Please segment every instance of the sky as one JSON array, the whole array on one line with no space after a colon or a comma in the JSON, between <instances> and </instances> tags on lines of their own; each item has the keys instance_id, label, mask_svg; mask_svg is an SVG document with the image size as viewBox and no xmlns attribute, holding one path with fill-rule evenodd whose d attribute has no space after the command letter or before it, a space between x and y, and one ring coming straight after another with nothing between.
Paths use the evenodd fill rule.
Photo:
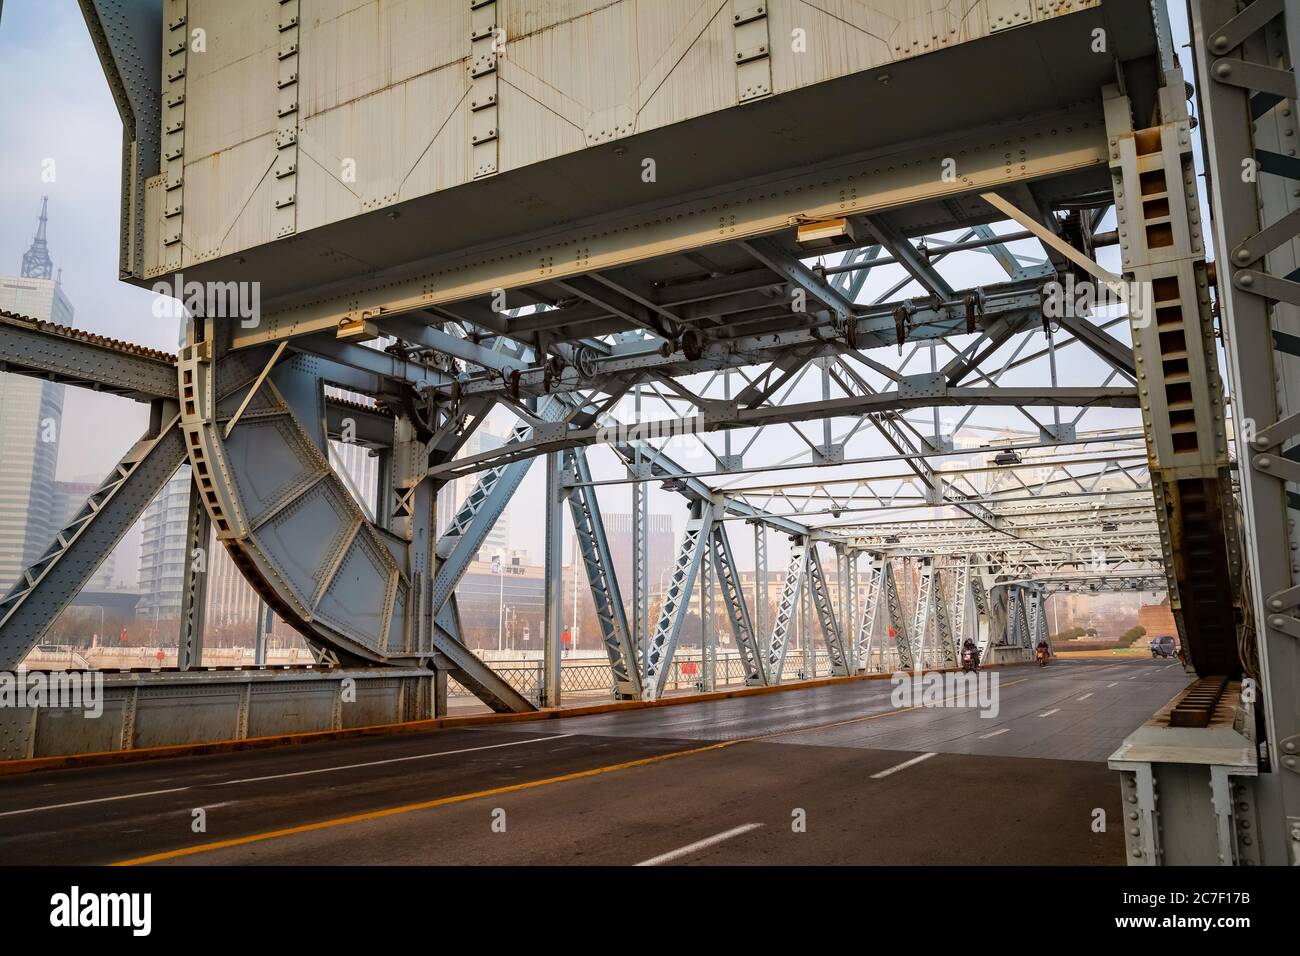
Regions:
<instances>
[{"instance_id":1,"label":"sky","mask_svg":"<svg viewBox=\"0 0 1300 956\"><path fill-rule=\"evenodd\" d=\"M36 227L42 194L50 197L48 240L56 268L61 268L64 290L75 307L77 327L144 345L172 350L177 342L177 320L155 316L152 293L117 280L118 257L121 124L76 0L7 0L0 9L0 121L0 274L15 274ZM70 480L105 474L147 423L144 405L69 388L58 477ZM536 468L511 509L512 534L540 562L542 539L542 469ZM788 430L763 438L752 451L753 459L779 460L801 445ZM674 514L679 532L685 519L679 496L652 488L651 509ZM1075 376L1079 384L1096 382L1096 367L1077 349L1062 376ZM603 508L612 511L629 511L629 487L623 485L600 491ZM597 479L623 477L607 452L591 456ZM1186 43L1185 18L1177 1L1171 3L1179 47ZM792 398L808 401L820 397L818 382L812 378ZM865 456L887 450L863 437L851 453ZM506 432L510 418L502 413L492 420L493 431ZM956 285L968 267L958 262L946 275ZM874 288L893 281L885 275L873 277ZM820 424L811 424L804 431L820 439ZM928 370L925 356L908 371ZM1034 243L1017 247L1032 254L1040 254ZM746 548L738 548L738 560L746 567ZM761 483L756 475L742 479L743 484ZM994 421L982 412L973 422ZM979 254L969 254L962 262L974 262ZM1103 413L1090 424L1105 423Z\"/></svg>"},{"instance_id":2,"label":"sky","mask_svg":"<svg viewBox=\"0 0 1300 956\"><path fill-rule=\"evenodd\" d=\"M155 318L151 310L153 294L118 280L121 123L76 0L7 0L0 15L0 113L0 274L16 274L36 228L42 195L49 195L48 241L56 269L62 269L62 288L74 306L77 327L139 344L174 350L177 340L176 320ZM147 424L147 408L134 402L68 388L66 400L58 478L73 480L106 473Z\"/></svg>"}]
</instances>

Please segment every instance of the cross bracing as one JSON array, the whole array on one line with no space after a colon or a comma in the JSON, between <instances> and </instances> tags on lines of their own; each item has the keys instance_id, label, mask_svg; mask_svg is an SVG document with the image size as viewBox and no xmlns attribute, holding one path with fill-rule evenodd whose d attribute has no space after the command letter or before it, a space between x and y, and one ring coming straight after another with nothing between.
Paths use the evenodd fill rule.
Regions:
<instances>
[{"instance_id":1,"label":"cross bracing","mask_svg":"<svg viewBox=\"0 0 1300 956\"><path fill-rule=\"evenodd\" d=\"M429 588L435 620L429 633L454 633L440 603L465 565L456 541L480 541L535 457L560 451L615 452L627 466L639 455L645 472L566 472L571 491L642 481L666 483L697 503L723 503L716 527L744 518L802 538L897 558L966 556L1002 577L1086 567L1102 542L1115 568L1159 561L1146 459L1131 374L1064 327L1045 327L1041 315L1045 257L1025 231L997 219L949 234L905 239L920 254L878 242L835 257L808 257L784 236L738 247L734 270L687 273L668 283L619 273L579 285L575 301L548 301L538 288L519 289L508 313L492 313L481 301L404 314L376 325L384 340L345 341L315 333L290 339L291 354L311 359L334 413L325 420L329 437L338 438L339 418L351 411L364 422L366 442L384 455L403 447L397 423L410 419L425 446L445 449L427 470L427 482L474 474L481 479L434 550L443 565ZM644 676L657 681L672 655L680 622L660 612L647 670L641 650L611 631L610 657L635 695ZM493 405L514 412L519 423L512 441L489 453L451 457ZM584 557L599 607L613 577L590 530L595 498L583 497ZM1051 382L1057 355L1081 343L1092 357L1088 380ZM1080 512L1056 528L1019 514L1029 506L1038 515L1046 500L1054 510L1074 504ZM951 268L953 276L930 291L907 269L928 256L936 276ZM616 297L631 290L652 314L674 313L673 326L633 320L646 315ZM859 525L872 512L896 516L909 533ZM820 596L817 615L829 635L839 631L834 602ZM1130 520L1119 531L1101 532L1098 520L1122 507ZM796 288L810 294L813 312L794 312L784 300ZM618 330L592 329L588 316L626 320ZM697 547L691 539L681 577L687 591ZM969 268L983 282L955 293ZM366 404L337 398L339 388L371 398ZM765 324L750 340L738 336L759 316ZM922 535L925 520L948 520L950 525ZM627 415L633 391L641 403L640 419ZM743 589L732 588L731 608L739 615ZM1111 410L1088 431L1089 415ZM818 478L794 478L812 467ZM579 322L586 335L566 335ZM962 255L976 262L954 269Z\"/></svg>"}]
</instances>

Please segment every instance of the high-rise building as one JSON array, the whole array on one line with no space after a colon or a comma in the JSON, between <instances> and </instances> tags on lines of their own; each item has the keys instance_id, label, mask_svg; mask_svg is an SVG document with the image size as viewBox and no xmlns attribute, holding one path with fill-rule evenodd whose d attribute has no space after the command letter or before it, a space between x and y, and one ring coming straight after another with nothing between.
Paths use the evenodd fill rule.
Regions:
<instances>
[{"instance_id":1,"label":"high-rise building","mask_svg":"<svg viewBox=\"0 0 1300 956\"><path fill-rule=\"evenodd\" d=\"M233 629L250 639L259 604L259 598L229 555L225 547L218 543L214 537L209 548L208 561L207 605L205 623L209 636L216 635L226 629Z\"/></svg>"},{"instance_id":2,"label":"high-rise building","mask_svg":"<svg viewBox=\"0 0 1300 956\"><path fill-rule=\"evenodd\" d=\"M89 496L100 488L100 483L95 481L56 481L55 486L55 514L54 519L59 529L66 527L84 506ZM107 556L83 588L83 592L102 592L114 590L114 578L118 553L116 549Z\"/></svg>"},{"instance_id":3,"label":"high-rise building","mask_svg":"<svg viewBox=\"0 0 1300 956\"><path fill-rule=\"evenodd\" d=\"M477 484L480 474L476 473L453 480L441 489L438 496L436 525L439 537L444 533L461 504ZM507 508L495 523L479 550L477 559L488 560L497 555L507 556L517 549L511 547L509 509ZM471 456L500 447L506 441L503 437L486 431L484 426L480 426L466 441L457 458Z\"/></svg>"},{"instance_id":4,"label":"high-rise building","mask_svg":"<svg viewBox=\"0 0 1300 956\"><path fill-rule=\"evenodd\" d=\"M147 507L142 518L142 528L139 558L139 589L142 597L136 607L138 616L153 622L176 621L180 615L187 563L190 559L186 539L191 479L189 466L184 464Z\"/></svg>"},{"instance_id":5,"label":"high-rise building","mask_svg":"<svg viewBox=\"0 0 1300 956\"><path fill-rule=\"evenodd\" d=\"M672 514L650 513L647 530L647 584L650 595L661 594L667 587L669 573L676 559L676 546ZM628 601L633 593L632 560L634 545L632 518L630 513L605 512L602 516L615 573L621 592ZM581 554L575 537L570 552L579 561Z\"/></svg>"},{"instance_id":6,"label":"high-rise building","mask_svg":"<svg viewBox=\"0 0 1300 956\"><path fill-rule=\"evenodd\" d=\"M32 378L0 373L0 504L0 594L7 592L31 563L38 559L60 530L63 514L55 484L65 386ZM23 259L20 276L0 276L0 311L66 325L73 323L73 309L55 276L46 240L47 202L43 201L38 231Z\"/></svg>"}]
</instances>

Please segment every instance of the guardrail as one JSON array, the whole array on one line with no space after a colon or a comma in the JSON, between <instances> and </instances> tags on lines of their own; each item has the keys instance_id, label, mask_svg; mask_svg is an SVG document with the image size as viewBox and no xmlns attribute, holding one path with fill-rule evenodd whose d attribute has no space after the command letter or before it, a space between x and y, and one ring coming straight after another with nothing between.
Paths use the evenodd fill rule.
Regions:
<instances>
[{"instance_id":1,"label":"guardrail","mask_svg":"<svg viewBox=\"0 0 1300 956\"><path fill-rule=\"evenodd\" d=\"M612 670L606 660L582 658L563 660L561 668L561 696L611 695L613 686ZM489 662L493 669L522 694L535 702L539 700L544 677L544 662L536 659L523 660L497 660ZM673 660L665 685L665 692L705 691L707 680L701 655L680 655ZM803 652L793 651L787 654L782 676L785 681L812 679L831 675L830 656L822 651L814 655L806 670ZM744 666L739 654L720 654L716 657L713 687L740 686L744 685ZM453 680L448 679L448 697L452 699L473 699L471 692Z\"/></svg>"}]
</instances>

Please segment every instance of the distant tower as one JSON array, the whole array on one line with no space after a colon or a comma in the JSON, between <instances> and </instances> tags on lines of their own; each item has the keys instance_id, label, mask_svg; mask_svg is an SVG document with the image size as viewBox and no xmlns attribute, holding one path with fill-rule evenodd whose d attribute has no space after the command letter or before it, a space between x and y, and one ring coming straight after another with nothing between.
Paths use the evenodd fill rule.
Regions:
<instances>
[{"instance_id":1,"label":"distant tower","mask_svg":"<svg viewBox=\"0 0 1300 956\"><path fill-rule=\"evenodd\" d=\"M61 527L68 507L60 483L56 481L65 386L59 383L0 372L0 593L4 593L52 542ZM54 278L54 267L46 242L48 198L43 198L39 227L30 248L22 258L22 276L0 275L0 310L64 326L73 325L74 309Z\"/></svg>"},{"instance_id":2,"label":"distant tower","mask_svg":"<svg viewBox=\"0 0 1300 956\"><path fill-rule=\"evenodd\" d=\"M37 232L31 245L24 255L22 260L21 277L52 280L54 266L49 251L46 237L48 196L43 196L42 201L42 208Z\"/></svg>"}]
</instances>

